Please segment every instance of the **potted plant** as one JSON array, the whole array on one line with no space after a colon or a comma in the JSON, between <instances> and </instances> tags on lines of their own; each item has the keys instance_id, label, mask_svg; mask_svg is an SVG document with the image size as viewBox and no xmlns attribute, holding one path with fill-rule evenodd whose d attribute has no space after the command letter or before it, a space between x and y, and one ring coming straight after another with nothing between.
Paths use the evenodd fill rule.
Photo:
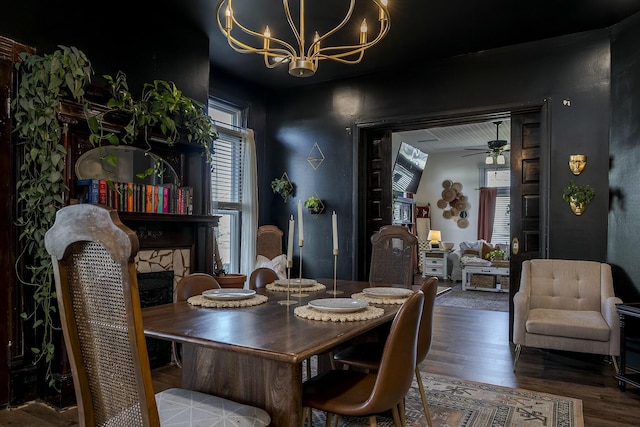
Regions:
<instances>
[{"instance_id":1,"label":"potted plant","mask_svg":"<svg viewBox=\"0 0 640 427\"><path fill-rule=\"evenodd\" d=\"M500 249L495 249L485 254L485 258L489 260L500 260L504 259L505 253L506 252Z\"/></svg>"},{"instance_id":2,"label":"potted plant","mask_svg":"<svg viewBox=\"0 0 640 427\"><path fill-rule=\"evenodd\" d=\"M188 140L202 145L208 162L212 153L212 143L217 135L213 124L200 104L181 94L173 84L157 81L145 87L147 91L139 102L129 93L124 73L120 73L111 83L113 97L104 113L96 113L84 96L91 81L93 71L90 61L83 52L74 47L59 46L53 53L41 55L21 53L18 64L19 84L16 96L12 103L13 128L19 142L15 145L21 148L19 174L16 185L19 214L15 222L20 231L19 238L22 250L16 261L18 280L32 291L34 303L21 314L22 318L31 322L40 342L31 348L36 356L35 362L46 361L46 377L50 385L55 385L52 369L55 352L53 334L57 308L51 259L44 246L44 235L53 224L56 212L65 204L64 194L69 190L64 180L66 151L61 141L65 124L60 120L61 100L75 101L84 112L90 131L89 141L95 146L105 143L116 145L134 142L141 131L147 138L152 126L167 137L163 141L170 145L177 141L174 111L179 110L182 116L181 126ZM105 114L123 113L132 120L119 133L101 124ZM104 160L115 166L115 156Z\"/></svg>"},{"instance_id":3,"label":"potted plant","mask_svg":"<svg viewBox=\"0 0 640 427\"><path fill-rule=\"evenodd\" d=\"M285 203L288 201L289 196L293 193L293 189L294 189L293 185L285 175L280 178L276 178L271 182L271 186L272 190L275 194L279 194L283 199Z\"/></svg>"},{"instance_id":4,"label":"potted plant","mask_svg":"<svg viewBox=\"0 0 640 427\"><path fill-rule=\"evenodd\" d=\"M306 199L304 203L304 207L306 207L310 213L315 214L323 213L321 212L324 210L324 206L322 203L321 199L315 195L313 195Z\"/></svg>"},{"instance_id":5,"label":"potted plant","mask_svg":"<svg viewBox=\"0 0 640 427\"><path fill-rule=\"evenodd\" d=\"M583 214L589 204L595 196L595 191L593 187L587 184L580 186L576 185L572 180L564 189L562 196L565 201L569 203L574 214L578 216Z\"/></svg>"}]
</instances>

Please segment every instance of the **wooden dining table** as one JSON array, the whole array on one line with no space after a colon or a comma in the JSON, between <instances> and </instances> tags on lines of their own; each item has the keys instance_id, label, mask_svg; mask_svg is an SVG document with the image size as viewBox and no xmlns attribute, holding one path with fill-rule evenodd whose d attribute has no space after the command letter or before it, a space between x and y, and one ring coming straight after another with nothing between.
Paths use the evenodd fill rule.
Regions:
<instances>
[{"instance_id":1,"label":"wooden dining table","mask_svg":"<svg viewBox=\"0 0 640 427\"><path fill-rule=\"evenodd\" d=\"M304 297L291 296L289 300L299 302L294 305L282 305L278 301L287 300L287 292L272 292L262 288L256 291L268 297L267 302L256 306L236 308L208 308L181 302L150 307L142 309L145 336L180 342L183 346L183 358L182 387L208 393L263 408L272 416L272 426L296 426L302 423L302 362L315 355L321 355L382 328L392 320L401 305L395 304L376 305L385 309L381 317L370 320L339 322L304 319L294 314L294 309L307 304L310 300L334 297L326 291L333 290L333 279L318 279L328 289L316 292L304 292ZM366 282L339 280L335 287L344 293L336 297L349 297L365 288L377 285Z\"/></svg>"}]
</instances>

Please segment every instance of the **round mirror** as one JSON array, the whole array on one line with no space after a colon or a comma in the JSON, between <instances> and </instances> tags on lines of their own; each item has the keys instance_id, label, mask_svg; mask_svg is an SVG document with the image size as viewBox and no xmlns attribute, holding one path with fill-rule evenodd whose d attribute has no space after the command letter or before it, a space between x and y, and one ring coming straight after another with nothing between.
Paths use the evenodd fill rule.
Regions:
<instances>
[{"instance_id":1,"label":"round mirror","mask_svg":"<svg viewBox=\"0 0 640 427\"><path fill-rule=\"evenodd\" d=\"M105 146L94 148L81 155L77 161L75 167L77 179L104 179L119 182L131 182L137 184L167 184L171 183L180 186L179 177L173 168L159 156L139 148L128 146ZM148 169L158 171L158 173L147 174ZM109 157L115 159L115 165L108 161Z\"/></svg>"},{"instance_id":2,"label":"round mirror","mask_svg":"<svg viewBox=\"0 0 640 427\"><path fill-rule=\"evenodd\" d=\"M468 217L468 212L464 210L463 210L459 212L458 215L460 218L465 219Z\"/></svg>"}]
</instances>

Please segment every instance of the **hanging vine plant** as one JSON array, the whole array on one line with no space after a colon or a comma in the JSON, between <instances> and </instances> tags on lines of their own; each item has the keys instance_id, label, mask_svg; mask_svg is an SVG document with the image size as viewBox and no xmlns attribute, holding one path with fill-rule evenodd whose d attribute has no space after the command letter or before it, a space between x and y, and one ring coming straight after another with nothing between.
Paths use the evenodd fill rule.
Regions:
<instances>
[{"instance_id":1,"label":"hanging vine plant","mask_svg":"<svg viewBox=\"0 0 640 427\"><path fill-rule=\"evenodd\" d=\"M51 366L55 355L54 335L57 307L51 259L44 246L44 235L53 224L57 210L64 206L64 194L68 189L64 177L66 151L60 140L67 125L59 120L61 99L71 99L82 106L91 133L89 140L95 147L107 143L112 145L129 144L137 141L142 133L147 144L151 128L159 130L167 144L172 145L178 141L182 133L186 134L188 141L202 146L207 162L211 163L212 145L217 135L214 125L201 104L183 95L173 83L159 80L145 85L142 98L137 102L129 91L124 73L118 73L115 79L105 76L113 94L105 112L95 115L85 97L85 92L94 73L90 61L83 52L74 47L60 46L54 53L41 55L22 53L16 66L19 74L19 85L17 95L12 104L14 127L21 149L22 157L16 189L19 215L16 221L22 250L16 260L16 274L21 284L33 288L33 306L20 315L30 321L38 336L39 344L31 349L36 356L33 364L46 361L46 378L51 386L56 386ZM120 133L102 125L105 115L112 112L120 113L131 118ZM115 167L117 161L114 156L105 156L106 161ZM156 172L148 170L142 173L146 175Z\"/></svg>"}]
</instances>

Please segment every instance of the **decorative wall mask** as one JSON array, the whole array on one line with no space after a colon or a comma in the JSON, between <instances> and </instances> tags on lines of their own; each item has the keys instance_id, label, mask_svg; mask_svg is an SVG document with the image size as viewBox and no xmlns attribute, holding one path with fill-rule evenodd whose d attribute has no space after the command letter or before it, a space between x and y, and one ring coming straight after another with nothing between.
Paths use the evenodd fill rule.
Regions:
<instances>
[{"instance_id":1,"label":"decorative wall mask","mask_svg":"<svg viewBox=\"0 0 640 427\"><path fill-rule=\"evenodd\" d=\"M574 155L570 155L568 164L571 171L576 176L581 174L585 168L587 163L587 156L580 154L576 154Z\"/></svg>"},{"instance_id":2,"label":"decorative wall mask","mask_svg":"<svg viewBox=\"0 0 640 427\"><path fill-rule=\"evenodd\" d=\"M438 200L436 204L438 208L443 209L443 217L446 219L451 219L455 221L461 229L468 226L468 212L467 197L462 192L463 187L461 183L448 180L444 180L442 184L443 189L440 200Z\"/></svg>"}]
</instances>

